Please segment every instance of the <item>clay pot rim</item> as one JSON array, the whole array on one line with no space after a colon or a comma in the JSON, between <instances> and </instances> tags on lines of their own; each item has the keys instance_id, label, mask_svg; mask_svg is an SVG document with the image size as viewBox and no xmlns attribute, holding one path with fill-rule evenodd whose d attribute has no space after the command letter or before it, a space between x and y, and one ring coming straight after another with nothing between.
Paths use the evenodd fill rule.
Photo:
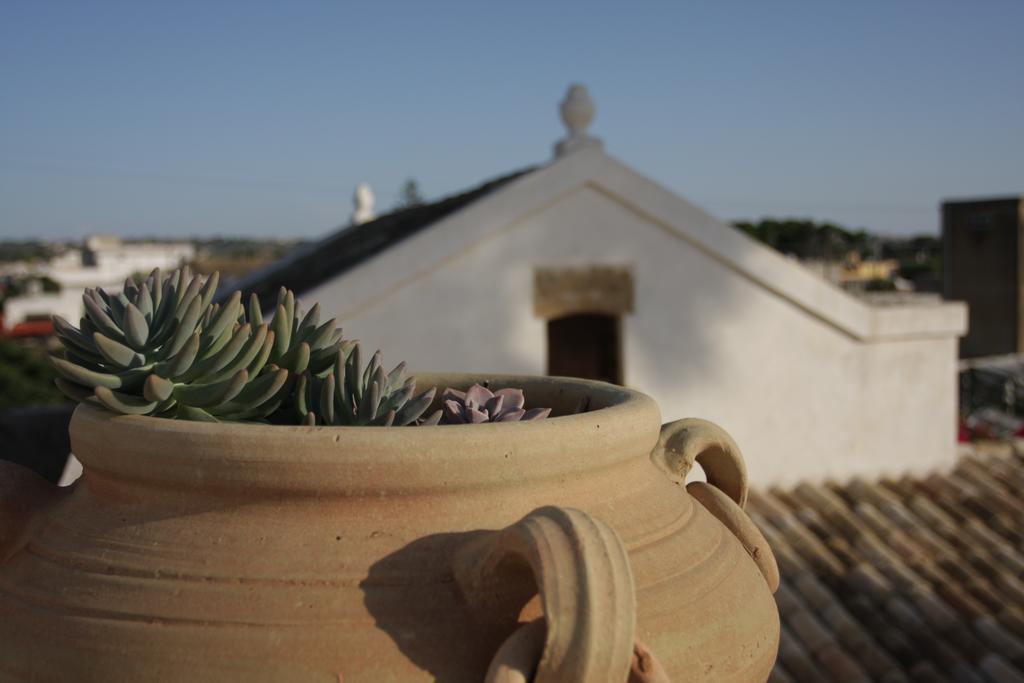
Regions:
<instances>
[{"instance_id":1,"label":"clay pot rim","mask_svg":"<svg viewBox=\"0 0 1024 683\"><path fill-rule=\"evenodd\" d=\"M584 413L559 415L538 421L418 427L343 427L191 422L144 416L117 415L83 404L75 412L70 427L72 450L91 474L163 486L262 488L307 493L357 495L487 486L552 478L608 466L648 455L657 440L661 416L653 399L633 389L588 380L505 374L417 373L420 386L464 388L478 381L492 387L519 386L526 392L528 406L552 406L557 414L570 412L585 394L596 407Z\"/></svg>"}]
</instances>

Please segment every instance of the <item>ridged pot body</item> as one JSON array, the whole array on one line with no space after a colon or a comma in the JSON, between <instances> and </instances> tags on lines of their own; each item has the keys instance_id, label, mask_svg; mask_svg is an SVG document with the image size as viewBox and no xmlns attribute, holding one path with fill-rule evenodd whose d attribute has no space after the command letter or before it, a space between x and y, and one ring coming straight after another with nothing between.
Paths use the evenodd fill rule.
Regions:
<instances>
[{"instance_id":1,"label":"ridged pot body","mask_svg":"<svg viewBox=\"0 0 1024 683\"><path fill-rule=\"evenodd\" d=\"M351 428L210 424L116 415L80 406L71 424L72 448L85 467L82 478L39 513L14 551L0 565L0 677L4 680L65 681L154 680L479 681L505 634L481 626L466 608L452 574L452 558L467 540L511 524L539 506L555 505L581 509L616 529L628 549L637 596L637 635L660 659L674 681L764 681L777 652L779 625L774 599L758 569L728 530L652 464L649 456L658 439L660 416L655 402L641 394L594 382L501 376L489 378L492 386L522 386L531 405L551 405L560 416L529 423L393 428ZM486 378L457 375L422 375L420 384L461 387ZM568 416L586 395L590 411Z\"/></svg>"}]
</instances>

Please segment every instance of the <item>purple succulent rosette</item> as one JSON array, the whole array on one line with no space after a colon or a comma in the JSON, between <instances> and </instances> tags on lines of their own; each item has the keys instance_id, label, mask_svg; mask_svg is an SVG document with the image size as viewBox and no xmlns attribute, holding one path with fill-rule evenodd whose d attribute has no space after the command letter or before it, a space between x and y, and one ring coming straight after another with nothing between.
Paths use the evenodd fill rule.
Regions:
<instances>
[{"instance_id":1,"label":"purple succulent rosette","mask_svg":"<svg viewBox=\"0 0 1024 683\"><path fill-rule=\"evenodd\" d=\"M441 424L471 424L491 422L508 422L544 419L551 413L551 408L534 408L526 411L524 393L521 389L513 388L500 389L493 392L481 385L475 384L464 393L448 387L442 394L442 409Z\"/></svg>"}]
</instances>

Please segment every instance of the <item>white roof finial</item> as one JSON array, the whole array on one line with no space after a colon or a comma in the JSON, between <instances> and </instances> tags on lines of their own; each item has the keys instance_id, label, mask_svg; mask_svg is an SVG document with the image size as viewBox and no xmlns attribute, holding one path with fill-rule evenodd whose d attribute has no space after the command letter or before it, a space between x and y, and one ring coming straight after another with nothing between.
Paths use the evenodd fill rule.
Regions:
<instances>
[{"instance_id":1,"label":"white roof finial","mask_svg":"<svg viewBox=\"0 0 1024 683\"><path fill-rule=\"evenodd\" d=\"M376 218L374 207L375 203L375 196L370 185L365 182L360 182L356 188L353 197L354 210L351 217L352 224L357 225L368 222Z\"/></svg>"},{"instance_id":2,"label":"white roof finial","mask_svg":"<svg viewBox=\"0 0 1024 683\"><path fill-rule=\"evenodd\" d=\"M560 157L578 149L593 147L601 148L603 146L600 140L587 134L586 130L595 116L595 107L585 86L581 84L572 84L560 105L560 112L562 120L568 132L567 136L555 144L555 156Z\"/></svg>"}]
</instances>

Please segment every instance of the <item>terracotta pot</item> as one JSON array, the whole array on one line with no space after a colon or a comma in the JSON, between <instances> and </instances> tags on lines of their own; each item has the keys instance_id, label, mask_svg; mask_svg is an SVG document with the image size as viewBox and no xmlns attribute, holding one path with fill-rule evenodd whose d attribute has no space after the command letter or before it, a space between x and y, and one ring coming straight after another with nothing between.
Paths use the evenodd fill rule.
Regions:
<instances>
[{"instance_id":1,"label":"terracotta pot","mask_svg":"<svg viewBox=\"0 0 1024 683\"><path fill-rule=\"evenodd\" d=\"M69 489L54 489L14 465L0 471L0 678L46 681L176 680L475 681L483 680L589 681L664 680L658 662L673 681L764 681L775 659L780 626L772 593L779 577L769 548L742 510L747 482L739 451L724 432L704 421L686 420L660 428L657 405L639 392L580 380L493 376L490 386L522 385L531 405L551 405L560 416L537 422L420 428L350 428L212 424L111 415L89 407L78 407L71 425L72 448L85 467L82 479ZM420 375L422 383L464 388L483 377ZM678 485L696 457L713 484ZM588 396L590 412L568 415Z\"/></svg>"}]
</instances>

